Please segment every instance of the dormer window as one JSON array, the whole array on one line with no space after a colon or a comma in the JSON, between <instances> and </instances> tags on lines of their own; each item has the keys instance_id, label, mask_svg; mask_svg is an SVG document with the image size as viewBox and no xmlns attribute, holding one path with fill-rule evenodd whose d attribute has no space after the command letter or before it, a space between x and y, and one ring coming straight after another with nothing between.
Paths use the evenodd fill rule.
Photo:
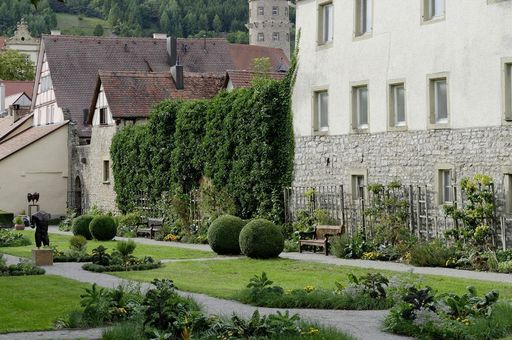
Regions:
<instances>
[{"instance_id":1,"label":"dormer window","mask_svg":"<svg viewBox=\"0 0 512 340\"><path fill-rule=\"evenodd\" d=\"M107 116L106 110L107 112L106 108L100 108L99 111L100 125L107 125L107 119L106 114Z\"/></svg>"}]
</instances>

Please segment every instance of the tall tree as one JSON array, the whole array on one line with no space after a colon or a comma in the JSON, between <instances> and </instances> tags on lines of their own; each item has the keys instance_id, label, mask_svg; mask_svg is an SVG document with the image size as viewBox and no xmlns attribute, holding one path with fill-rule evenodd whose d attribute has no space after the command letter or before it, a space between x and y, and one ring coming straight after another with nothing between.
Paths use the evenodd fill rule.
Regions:
<instances>
[{"instance_id":1,"label":"tall tree","mask_svg":"<svg viewBox=\"0 0 512 340\"><path fill-rule=\"evenodd\" d=\"M0 54L0 79L7 80L33 80L35 73L35 67L33 62L26 56L15 50L8 49L1 53Z\"/></svg>"}]
</instances>

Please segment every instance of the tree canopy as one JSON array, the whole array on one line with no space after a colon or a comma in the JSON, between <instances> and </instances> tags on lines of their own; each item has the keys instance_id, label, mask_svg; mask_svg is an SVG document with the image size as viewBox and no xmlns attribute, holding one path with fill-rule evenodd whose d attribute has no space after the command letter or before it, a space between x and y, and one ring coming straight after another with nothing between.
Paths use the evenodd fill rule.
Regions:
<instances>
[{"instance_id":1,"label":"tree canopy","mask_svg":"<svg viewBox=\"0 0 512 340\"><path fill-rule=\"evenodd\" d=\"M35 75L35 67L33 62L28 58L24 55L17 51L9 49L7 49L0 54L0 79L7 80L33 80Z\"/></svg>"}]
</instances>

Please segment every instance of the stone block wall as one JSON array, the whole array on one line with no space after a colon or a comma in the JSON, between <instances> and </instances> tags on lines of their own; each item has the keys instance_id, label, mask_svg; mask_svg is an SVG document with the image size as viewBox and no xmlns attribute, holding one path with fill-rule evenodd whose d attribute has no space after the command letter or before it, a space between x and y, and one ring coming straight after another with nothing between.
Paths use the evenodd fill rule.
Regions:
<instances>
[{"instance_id":1,"label":"stone block wall","mask_svg":"<svg viewBox=\"0 0 512 340\"><path fill-rule=\"evenodd\" d=\"M495 184L499 217L505 214L509 183L506 174L512 174L512 127L501 126L500 127L451 130L439 130L392 132L369 134L357 134L330 136L318 136L296 137L295 142L294 186L344 185L348 189L351 184L351 175L363 173L367 175L367 183L378 183L385 184L397 179L404 185L426 186L433 192L437 191L437 178L439 167L452 167L457 184L463 177L472 176L479 173L492 176ZM508 241L512 246L512 222L507 228Z\"/></svg>"}]
</instances>

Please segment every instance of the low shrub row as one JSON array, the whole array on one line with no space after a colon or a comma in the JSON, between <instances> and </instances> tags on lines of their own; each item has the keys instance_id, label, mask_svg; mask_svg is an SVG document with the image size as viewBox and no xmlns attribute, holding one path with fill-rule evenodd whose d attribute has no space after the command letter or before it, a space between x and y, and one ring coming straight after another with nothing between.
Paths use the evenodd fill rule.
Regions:
<instances>
[{"instance_id":1,"label":"low shrub row","mask_svg":"<svg viewBox=\"0 0 512 340\"><path fill-rule=\"evenodd\" d=\"M236 255L241 253L249 257L263 259L276 257L283 251L284 245L284 238L279 228L270 221L263 219L255 219L247 223L243 220L237 217L229 215L225 215L219 217L213 222L208 231L208 241L210 246L217 254L226 255Z\"/></svg>"},{"instance_id":2,"label":"low shrub row","mask_svg":"<svg viewBox=\"0 0 512 340\"><path fill-rule=\"evenodd\" d=\"M34 266L33 264L27 261L24 261L14 265L7 265L1 254L0 255L0 276L20 276L37 275L41 275L45 274L45 270L39 267Z\"/></svg>"},{"instance_id":3,"label":"low shrub row","mask_svg":"<svg viewBox=\"0 0 512 340\"><path fill-rule=\"evenodd\" d=\"M275 286L267 277L265 273L260 276L254 276L250 281L246 288L240 292L238 299L244 303L262 307L281 308L298 308L321 309L352 310L381 310L391 308L393 304L392 292L398 288L389 285L389 280L385 277L379 274L369 274L359 277L353 275L349 275L350 284L346 287L335 281L336 288L332 290L324 289L318 289L312 286L307 286L302 289L286 290L279 286Z\"/></svg>"},{"instance_id":4,"label":"low shrub row","mask_svg":"<svg viewBox=\"0 0 512 340\"><path fill-rule=\"evenodd\" d=\"M162 266L160 262L154 263L147 263L135 264L127 266L123 265L110 265L106 266L90 263L84 264L82 267L83 269L88 271L100 273L107 272L112 272L135 271L139 271L155 269L159 268Z\"/></svg>"}]
</instances>

